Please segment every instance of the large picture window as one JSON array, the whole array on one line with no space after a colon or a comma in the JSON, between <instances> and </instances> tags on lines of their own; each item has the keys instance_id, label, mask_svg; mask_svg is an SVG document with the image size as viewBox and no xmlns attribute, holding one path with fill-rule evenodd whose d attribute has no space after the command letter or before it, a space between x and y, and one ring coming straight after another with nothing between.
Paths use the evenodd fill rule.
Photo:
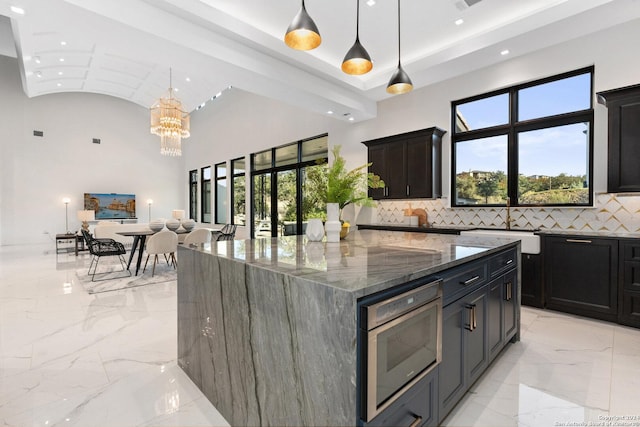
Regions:
<instances>
[{"instance_id":1,"label":"large picture window","mask_svg":"<svg viewBox=\"0 0 640 427\"><path fill-rule=\"evenodd\" d=\"M512 206L588 206L593 204L592 180L593 158L593 68L591 67L467 99L452 102L453 151L452 185L453 191L452 206L498 206L506 204L508 197Z\"/></svg>"},{"instance_id":2,"label":"large picture window","mask_svg":"<svg viewBox=\"0 0 640 427\"><path fill-rule=\"evenodd\" d=\"M327 161L328 150L327 146L328 138L326 134L318 137L289 144L252 154L251 158L252 164L253 207L252 236L261 237L302 234L305 230L308 218L321 216L327 211L323 199L317 194L314 186L305 185L317 175L322 167L320 163Z\"/></svg>"}]
</instances>

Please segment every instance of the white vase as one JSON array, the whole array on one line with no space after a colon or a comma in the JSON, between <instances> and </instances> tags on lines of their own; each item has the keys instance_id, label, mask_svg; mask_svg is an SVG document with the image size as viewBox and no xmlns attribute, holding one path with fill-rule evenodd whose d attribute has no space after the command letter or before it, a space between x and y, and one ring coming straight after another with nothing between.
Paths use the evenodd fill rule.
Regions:
<instances>
[{"instance_id":1,"label":"white vase","mask_svg":"<svg viewBox=\"0 0 640 427\"><path fill-rule=\"evenodd\" d=\"M149 227L151 230L156 232L161 230L163 229L165 225L165 221L162 219L155 219L149 223Z\"/></svg>"},{"instance_id":2,"label":"white vase","mask_svg":"<svg viewBox=\"0 0 640 427\"><path fill-rule=\"evenodd\" d=\"M321 241L323 238L325 233L324 226L321 219L313 218L315 219L309 219L307 223L305 233L309 241Z\"/></svg>"},{"instance_id":3,"label":"white vase","mask_svg":"<svg viewBox=\"0 0 640 427\"><path fill-rule=\"evenodd\" d=\"M338 203L327 203L327 220L325 224L325 229L327 238L327 242L335 243L340 241L340 233L342 225L339 219L339 207Z\"/></svg>"},{"instance_id":4,"label":"white vase","mask_svg":"<svg viewBox=\"0 0 640 427\"><path fill-rule=\"evenodd\" d=\"M172 218L172 219L167 220L165 225L167 228L168 229L172 231L176 231L180 226L180 221Z\"/></svg>"},{"instance_id":5,"label":"white vase","mask_svg":"<svg viewBox=\"0 0 640 427\"><path fill-rule=\"evenodd\" d=\"M183 228L187 231L192 231L195 226L195 221L192 219L185 219L180 221Z\"/></svg>"}]
</instances>

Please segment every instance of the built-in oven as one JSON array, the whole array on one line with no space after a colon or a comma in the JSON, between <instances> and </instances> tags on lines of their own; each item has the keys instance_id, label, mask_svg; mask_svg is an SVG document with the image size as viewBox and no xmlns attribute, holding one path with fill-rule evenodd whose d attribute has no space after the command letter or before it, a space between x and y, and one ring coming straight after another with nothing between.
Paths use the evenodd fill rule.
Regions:
<instances>
[{"instance_id":1,"label":"built-in oven","mask_svg":"<svg viewBox=\"0 0 640 427\"><path fill-rule=\"evenodd\" d=\"M360 350L361 377L360 382L360 416L365 422L369 422L393 403L438 365L441 359L442 349L441 343L442 331L442 279L424 278L400 287L400 293L380 295L361 304L359 316L360 336L359 344Z\"/></svg>"}]
</instances>

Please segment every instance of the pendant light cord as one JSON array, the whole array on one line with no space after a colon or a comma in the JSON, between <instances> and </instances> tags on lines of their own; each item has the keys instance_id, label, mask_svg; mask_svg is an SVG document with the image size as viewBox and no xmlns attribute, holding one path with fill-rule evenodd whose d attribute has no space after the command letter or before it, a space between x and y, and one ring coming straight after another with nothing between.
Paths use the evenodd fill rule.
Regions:
<instances>
[{"instance_id":1,"label":"pendant light cord","mask_svg":"<svg viewBox=\"0 0 640 427\"><path fill-rule=\"evenodd\" d=\"M360 0L357 0L357 20L356 41L359 41L359 6Z\"/></svg>"},{"instance_id":2,"label":"pendant light cord","mask_svg":"<svg viewBox=\"0 0 640 427\"><path fill-rule=\"evenodd\" d=\"M398 0L398 67L401 67L401 39L400 20L400 0Z\"/></svg>"}]
</instances>

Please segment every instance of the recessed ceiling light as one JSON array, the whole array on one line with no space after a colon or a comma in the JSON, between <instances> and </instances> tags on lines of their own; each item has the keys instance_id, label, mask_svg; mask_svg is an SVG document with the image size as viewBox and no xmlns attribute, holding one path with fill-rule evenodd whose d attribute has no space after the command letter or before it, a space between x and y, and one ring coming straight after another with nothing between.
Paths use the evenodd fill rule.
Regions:
<instances>
[{"instance_id":1,"label":"recessed ceiling light","mask_svg":"<svg viewBox=\"0 0 640 427\"><path fill-rule=\"evenodd\" d=\"M60 70L58 73L59 76L62 76L63 74L62 70L61 72Z\"/></svg>"},{"instance_id":2,"label":"recessed ceiling light","mask_svg":"<svg viewBox=\"0 0 640 427\"><path fill-rule=\"evenodd\" d=\"M463 24L464 22L465 21L461 18L459 20L458 18L455 22L455 25L459 26Z\"/></svg>"},{"instance_id":3,"label":"recessed ceiling light","mask_svg":"<svg viewBox=\"0 0 640 427\"><path fill-rule=\"evenodd\" d=\"M179 88L178 89L177 87L172 89L176 92L180 91L179 90Z\"/></svg>"},{"instance_id":4,"label":"recessed ceiling light","mask_svg":"<svg viewBox=\"0 0 640 427\"><path fill-rule=\"evenodd\" d=\"M369 0L365 3L369 6L370 6L370 7L375 5L376 3L376 1L374 0Z\"/></svg>"},{"instance_id":5,"label":"recessed ceiling light","mask_svg":"<svg viewBox=\"0 0 640 427\"><path fill-rule=\"evenodd\" d=\"M57 83L57 87L61 87L62 85L62 83Z\"/></svg>"},{"instance_id":6,"label":"recessed ceiling light","mask_svg":"<svg viewBox=\"0 0 640 427\"><path fill-rule=\"evenodd\" d=\"M41 62L41 60L39 56L35 56L34 59L34 61L38 64L42 63Z\"/></svg>"},{"instance_id":7,"label":"recessed ceiling light","mask_svg":"<svg viewBox=\"0 0 640 427\"><path fill-rule=\"evenodd\" d=\"M186 77L185 81L188 82L190 82L192 80L188 77Z\"/></svg>"},{"instance_id":8,"label":"recessed ceiling light","mask_svg":"<svg viewBox=\"0 0 640 427\"><path fill-rule=\"evenodd\" d=\"M13 12L20 15L24 15L25 14L25 10L22 8L15 6L11 6L10 9Z\"/></svg>"},{"instance_id":9,"label":"recessed ceiling light","mask_svg":"<svg viewBox=\"0 0 640 427\"><path fill-rule=\"evenodd\" d=\"M67 44L67 42L66 41L62 41L60 42L61 46L66 46Z\"/></svg>"},{"instance_id":10,"label":"recessed ceiling light","mask_svg":"<svg viewBox=\"0 0 640 427\"><path fill-rule=\"evenodd\" d=\"M36 73L35 74L37 78L41 78L42 76L42 75L41 71L36 71Z\"/></svg>"},{"instance_id":11,"label":"recessed ceiling light","mask_svg":"<svg viewBox=\"0 0 640 427\"><path fill-rule=\"evenodd\" d=\"M63 62L66 60L63 58L59 58L59 62Z\"/></svg>"},{"instance_id":12,"label":"recessed ceiling light","mask_svg":"<svg viewBox=\"0 0 640 427\"><path fill-rule=\"evenodd\" d=\"M326 112L328 113L327 114L331 115L335 113L331 110L330 110Z\"/></svg>"},{"instance_id":13,"label":"recessed ceiling light","mask_svg":"<svg viewBox=\"0 0 640 427\"><path fill-rule=\"evenodd\" d=\"M503 50L499 53L503 56L507 55L511 52L507 49Z\"/></svg>"},{"instance_id":14,"label":"recessed ceiling light","mask_svg":"<svg viewBox=\"0 0 640 427\"><path fill-rule=\"evenodd\" d=\"M349 120L350 121L354 121L355 120L354 117L349 117L348 121Z\"/></svg>"}]
</instances>

